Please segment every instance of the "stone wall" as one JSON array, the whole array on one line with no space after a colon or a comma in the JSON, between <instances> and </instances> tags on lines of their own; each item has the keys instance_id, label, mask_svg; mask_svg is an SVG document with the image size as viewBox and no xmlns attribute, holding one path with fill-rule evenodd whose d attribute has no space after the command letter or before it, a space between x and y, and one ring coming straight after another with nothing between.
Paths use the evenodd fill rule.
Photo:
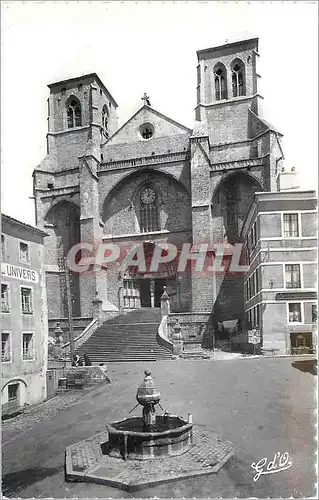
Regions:
<instances>
[{"instance_id":1,"label":"stone wall","mask_svg":"<svg viewBox=\"0 0 319 500\"><path fill-rule=\"evenodd\" d=\"M189 196L183 187L176 181L164 175L159 174L155 172L150 175L142 172L135 176L131 177L114 192L104 207L103 219L105 220L104 233L113 235L130 234L139 234L140 230L138 221L139 215L137 212L139 189L147 182L151 183L155 190L158 198L158 207L160 218L160 230L165 230L171 232L190 230L190 203Z\"/></svg>"}]
</instances>

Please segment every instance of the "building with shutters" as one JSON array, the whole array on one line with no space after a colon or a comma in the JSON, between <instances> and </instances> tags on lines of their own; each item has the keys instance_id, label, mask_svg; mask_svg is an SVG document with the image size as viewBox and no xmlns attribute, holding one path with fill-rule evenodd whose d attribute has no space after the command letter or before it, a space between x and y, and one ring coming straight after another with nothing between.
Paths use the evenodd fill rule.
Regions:
<instances>
[{"instance_id":1,"label":"building with shutters","mask_svg":"<svg viewBox=\"0 0 319 500\"><path fill-rule=\"evenodd\" d=\"M315 352L317 341L316 331L317 315L317 200L315 191L304 191L284 190L279 192L259 192L254 194L250 210L247 216L242 232L249 263L249 269L245 277L245 303L246 323L249 328L260 329L263 349L276 349L283 354L306 354Z\"/></svg>"},{"instance_id":2,"label":"building with shutters","mask_svg":"<svg viewBox=\"0 0 319 500\"><path fill-rule=\"evenodd\" d=\"M44 240L46 233L36 228L5 215L2 215L1 252L1 302L2 324L2 375L1 398L3 415L16 413L26 404L33 404L43 401L46 397L46 380L48 341L48 324L45 274L43 269L44 255Z\"/></svg>"}]
</instances>

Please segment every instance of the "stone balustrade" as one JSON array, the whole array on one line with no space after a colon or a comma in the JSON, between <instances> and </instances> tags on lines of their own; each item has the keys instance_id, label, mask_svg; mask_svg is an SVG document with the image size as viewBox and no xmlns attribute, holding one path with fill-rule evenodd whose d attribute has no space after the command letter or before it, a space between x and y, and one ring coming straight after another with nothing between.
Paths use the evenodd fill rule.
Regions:
<instances>
[{"instance_id":1,"label":"stone balustrade","mask_svg":"<svg viewBox=\"0 0 319 500\"><path fill-rule=\"evenodd\" d=\"M164 292L161 298L161 302L162 320L158 332L158 342L165 347L171 350L173 354L178 355L182 354L184 350L198 350L203 347L210 348L214 348L213 334L213 330L211 318L211 313L207 312L170 313L170 298L167 293L165 287Z\"/></svg>"},{"instance_id":2,"label":"stone balustrade","mask_svg":"<svg viewBox=\"0 0 319 500\"><path fill-rule=\"evenodd\" d=\"M191 344L198 345L202 347L213 347L213 330L211 320L211 314L207 312L191 312L187 313L171 313L168 318L168 339L173 337L176 323L180 324L182 338L185 345L191 346Z\"/></svg>"},{"instance_id":3,"label":"stone balustrade","mask_svg":"<svg viewBox=\"0 0 319 500\"><path fill-rule=\"evenodd\" d=\"M103 163L98 166L98 171L102 171L114 169L134 167L145 166L164 163L170 163L172 162L190 160L189 152L177 152L163 155L155 155L147 157L133 158L125 160L112 161Z\"/></svg>"}]
</instances>

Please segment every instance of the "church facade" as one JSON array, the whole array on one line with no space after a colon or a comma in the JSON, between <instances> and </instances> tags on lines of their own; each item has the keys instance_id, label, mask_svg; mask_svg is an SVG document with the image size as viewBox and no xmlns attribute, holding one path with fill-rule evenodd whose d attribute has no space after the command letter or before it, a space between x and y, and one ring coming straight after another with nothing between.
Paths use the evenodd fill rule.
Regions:
<instances>
[{"instance_id":1,"label":"church facade","mask_svg":"<svg viewBox=\"0 0 319 500\"><path fill-rule=\"evenodd\" d=\"M224 245L230 255L241 241L241 232L254 192L277 190L276 178L283 156L280 133L263 119L260 108L262 97L258 92L258 38L198 51L197 82L197 102L193 129L188 128L154 109L146 96L142 107L120 128L117 122L117 102L95 73L49 85L47 155L33 173L37 226L50 235L45 239L46 255L45 268L50 319L66 318L67 302L63 280L64 259L74 245L81 243L92 249L103 243L117 245L120 256L140 247L145 255L146 268L141 270L138 266L122 266L119 259L98 269L86 266L85 272L73 273L71 285L74 317L93 317L96 299L102 302L102 311L118 312L143 307L159 307L164 285L170 297L172 310L178 312L211 312L220 321L244 317L244 275L211 271L208 265L198 272L199 253L207 246L207 258L213 260L220 245ZM161 264L155 272L149 268L154 252L164 255L168 244L177 248L176 259ZM179 271L178 260L184 247L196 254L198 260L189 258L187 266Z\"/></svg>"}]
</instances>

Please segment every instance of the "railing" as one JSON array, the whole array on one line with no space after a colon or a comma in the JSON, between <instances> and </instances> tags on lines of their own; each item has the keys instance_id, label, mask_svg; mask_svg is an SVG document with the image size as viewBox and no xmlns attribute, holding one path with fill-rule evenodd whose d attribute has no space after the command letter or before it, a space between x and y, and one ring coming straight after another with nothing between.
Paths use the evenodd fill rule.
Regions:
<instances>
[{"instance_id":1,"label":"railing","mask_svg":"<svg viewBox=\"0 0 319 500\"><path fill-rule=\"evenodd\" d=\"M168 324L167 323L168 316L163 316L157 332L157 339L158 343L164 347L172 352L173 352L173 343L169 338Z\"/></svg>"},{"instance_id":2,"label":"railing","mask_svg":"<svg viewBox=\"0 0 319 500\"><path fill-rule=\"evenodd\" d=\"M80 334L76 337L75 336L74 343L76 348L80 347L89 337L91 337L98 327L99 325L98 318L94 318ZM70 346L70 342L66 342L66 343L62 345L62 349L68 350Z\"/></svg>"},{"instance_id":3,"label":"railing","mask_svg":"<svg viewBox=\"0 0 319 500\"><path fill-rule=\"evenodd\" d=\"M24 350L22 356L23 360L31 360L35 358L34 354L31 350L31 352L27 350Z\"/></svg>"}]
</instances>

